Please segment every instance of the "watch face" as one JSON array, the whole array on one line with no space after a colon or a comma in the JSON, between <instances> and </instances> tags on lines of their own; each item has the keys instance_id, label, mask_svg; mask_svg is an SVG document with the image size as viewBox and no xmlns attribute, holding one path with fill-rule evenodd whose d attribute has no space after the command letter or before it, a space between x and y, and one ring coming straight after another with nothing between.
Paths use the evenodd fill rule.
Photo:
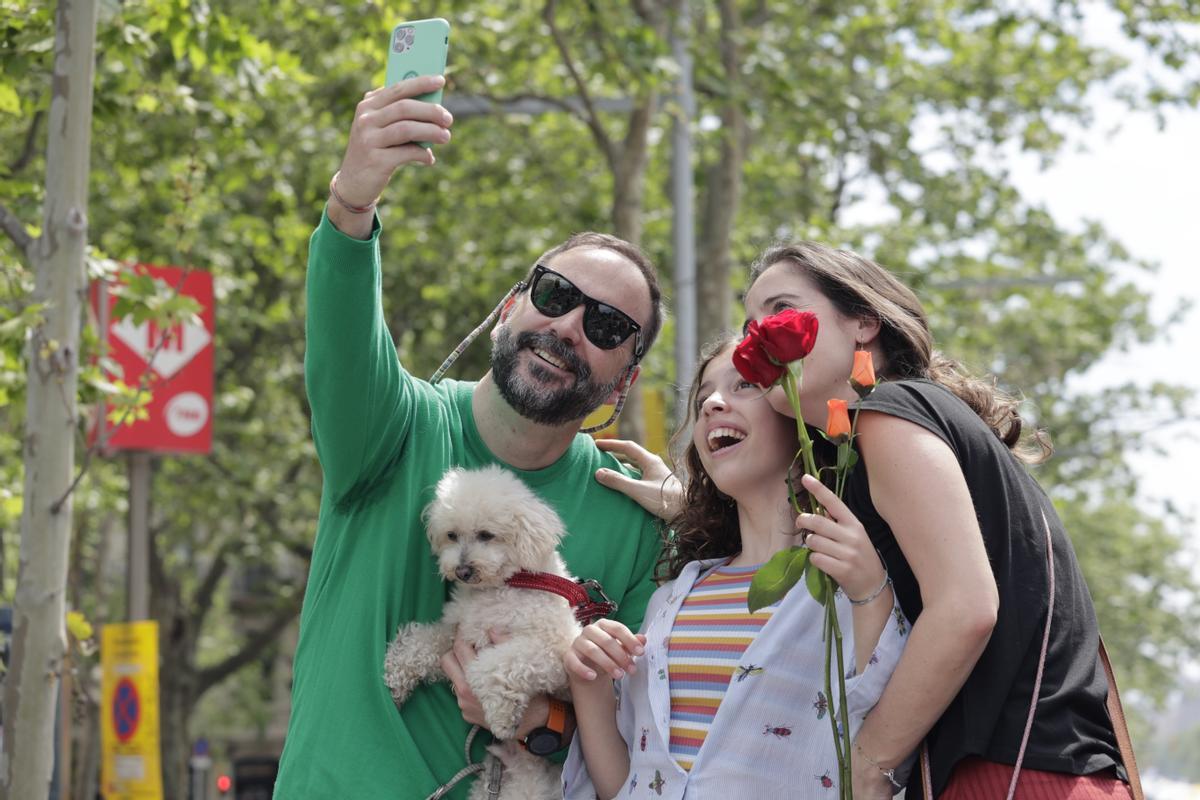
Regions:
<instances>
[{"instance_id":1,"label":"watch face","mask_svg":"<svg viewBox=\"0 0 1200 800\"><path fill-rule=\"evenodd\" d=\"M559 733L551 729L543 727L536 729L530 733L526 740L526 746L529 752L541 756L548 755L557 751L561 747L562 739Z\"/></svg>"}]
</instances>

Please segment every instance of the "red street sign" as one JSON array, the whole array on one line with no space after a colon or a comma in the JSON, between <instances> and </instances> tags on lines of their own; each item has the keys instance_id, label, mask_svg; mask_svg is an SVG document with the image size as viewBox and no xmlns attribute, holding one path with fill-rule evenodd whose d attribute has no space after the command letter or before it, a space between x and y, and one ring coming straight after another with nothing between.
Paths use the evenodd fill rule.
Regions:
<instances>
[{"instance_id":1,"label":"red street sign","mask_svg":"<svg viewBox=\"0 0 1200 800\"><path fill-rule=\"evenodd\" d=\"M130 679L122 678L114 688L112 702L112 718L115 733L118 741L123 744L129 741L137 730L141 714L141 705L136 687Z\"/></svg>"},{"instance_id":2,"label":"red street sign","mask_svg":"<svg viewBox=\"0 0 1200 800\"><path fill-rule=\"evenodd\" d=\"M211 273L195 269L187 270L180 267L137 264L131 269L165 283L197 301L202 308L198 315L203 325L181 324L163 330L150 321L135 324L131 315L117 321L111 314L118 299L96 281L92 287L93 308L106 331L108 355L120 365L122 373L111 376L132 387L145 386L152 398L145 408L149 415L148 419L117 425L107 417L111 408L106 405L93 431L93 437L107 435L106 450L142 450L166 453L208 453L211 449L213 386L214 297ZM100 310L100 297L107 298L106 309Z\"/></svg>"}]
</instances>

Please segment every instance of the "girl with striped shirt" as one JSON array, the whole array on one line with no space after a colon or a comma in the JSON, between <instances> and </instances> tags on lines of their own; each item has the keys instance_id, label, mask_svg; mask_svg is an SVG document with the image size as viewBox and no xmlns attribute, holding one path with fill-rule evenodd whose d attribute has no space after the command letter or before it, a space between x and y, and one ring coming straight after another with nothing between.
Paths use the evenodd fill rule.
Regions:
<instances>
[{"instance_id":1,"label":"girl with striped shirt","mask_svg":"<svg viewBox=\"0 0 1200 800\"><path fill-rule=\"evenodd\" d=\"M777 552L797 544L797 532L812 551L812 562L842 586L835 601L844 636L847 700L852 736L880 695L903 649L908 625L896 604L887 574L862 527L830 491L808 476L801 484L828 510L826 517L792 513L784 476L798 448L794 421L774 412L762 389L743 380L731 362L734 339L727 336L703 357L690 396L690 440L685 455L689 479L683 511L670 523L675 536L663 554L668 581L652 597L639 633L607 619L586 627L565 659L579 726L563 774L565 798L655 797L660 798L811 797L835 797L839 773L828 715L835 711L824 691L823 609L802 586L755 614L747 611L747 590L755 570Z\"/></svg>"}]
</instances>

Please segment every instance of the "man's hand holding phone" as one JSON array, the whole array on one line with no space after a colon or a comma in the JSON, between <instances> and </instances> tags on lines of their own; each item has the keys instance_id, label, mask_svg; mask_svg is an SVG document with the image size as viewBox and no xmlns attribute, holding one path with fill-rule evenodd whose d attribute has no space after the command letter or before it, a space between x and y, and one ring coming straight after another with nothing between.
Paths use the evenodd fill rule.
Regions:
<instances>
[{"instance_id":1,"label":"man's hand holding phone","mask_svg":"<svg viewBox=\"0 0 1200 800\"><path fill-rule=\"evenodd\" d=\"M449 141L453 116L440 104L414 99L440 89L446 81L442 75L428 75L404 79L394 85L369 91L357 106L345 155L331 188L328 212L331 222L345 234L362 239L368 238L372 228L374 204L398 168L409 163L432 165L436 161L432 150L417 143L443 144Z\"/></svg>"}]
</instances>

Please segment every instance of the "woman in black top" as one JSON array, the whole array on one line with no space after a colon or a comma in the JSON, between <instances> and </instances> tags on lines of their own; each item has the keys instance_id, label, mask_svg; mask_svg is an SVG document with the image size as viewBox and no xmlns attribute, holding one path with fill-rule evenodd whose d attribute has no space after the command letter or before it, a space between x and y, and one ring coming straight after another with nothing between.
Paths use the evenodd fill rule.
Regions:
<instances>
[{"instance_id":1,"label":"woman in black top","mask_svg":"<svg viewBox=\"0 0 1200 800\"><path fill-rule=\"evenodd\" d=\"M1021 798L1130 797L1105 701L1108 687L1098 656L1098 632L1093 605L1071 545L1053 506L1020 462L1036 458L1018 446L1021 430L1016 401L998 392L991 383L969 377L934 351L925 313L915 295L883 268L853 253L803 242L773 247L755 263L745 298L747 318L755 321L790 307L818 314L820 326L815 348L805 361L800 400L805 420L824 420L828 398L858 399L847 383L856 350L869 350L883 382L861 405L856 444L862 458L846 488L845 500L855 517L832 520L800 514L796 528L810 531L809 544L831 525L863 526L881 552L905 613L913 623L909 644L886 691L858 734L853 754L855 798L890 798L896 769L925 741L928 745L934 797L1004 797L1021 747L1041 658L1050 594L1047 540L1053 553L1054 599L1043 675L1020 774ZM661 467L639 449L619 443L607 446L642 463L645 479L638 484L602 473L597 479L638 499L648 508L662 508ZM920 770L914 770L907 796L922 797ZM792 414L778 388L771 399L778 412ZM977 794L959 793L970 783Z\"/></svg>"}]
</instances>

